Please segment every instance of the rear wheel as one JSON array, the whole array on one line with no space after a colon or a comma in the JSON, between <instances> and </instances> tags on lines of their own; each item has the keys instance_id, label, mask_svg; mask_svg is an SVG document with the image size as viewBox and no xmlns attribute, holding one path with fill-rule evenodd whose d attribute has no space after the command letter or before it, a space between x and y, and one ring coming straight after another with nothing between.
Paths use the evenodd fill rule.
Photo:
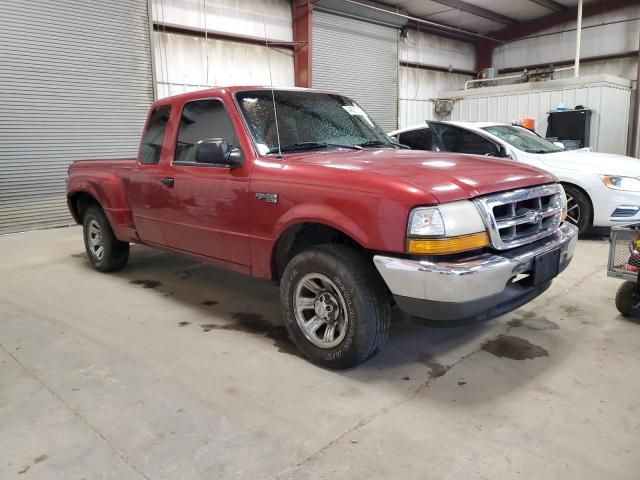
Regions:
<instances>
[{"instance_id":1,"label":"rear wheel","mask_svg":"<svg viewBox=\"0 0 640 480\"><path fill-rule=\"evenodd\" d=\"M92 206L86 210L83 219L83 233L86 252L90 262L98 270L104 272L114 271L122 268L126 265L129 255L129 243L120 241L116 238L103 210L97 206Z\"/></svg>"},{"instance_id":2,"label":"rear wheel","mask_svg":"<svg viewBox=\"0 0 640 480\"><path fill-rule=\"evenodd\" d=\"M286 267L281 283L281 304L290 336L299 349L312 361L328 368L337 369L352 367L368 359L378 351L386 340L390 321L390 301L382 281L372 263L359 252L347 246L329 244L315 247L296 255Z\"/></svg>"},{"instance_id":3,"label":"rear wheel","mask_svg":"<svg viewBox=\"0 0 640 480\"><path fill-rule=\"evenodd\" d=\"M585 233L592 225L593 213L591 204L587 195L575 187L568 185L563 185L567 196L567 220L571 223L577 226L579 230L579 234Z\"/></svg>"}]
</instances>

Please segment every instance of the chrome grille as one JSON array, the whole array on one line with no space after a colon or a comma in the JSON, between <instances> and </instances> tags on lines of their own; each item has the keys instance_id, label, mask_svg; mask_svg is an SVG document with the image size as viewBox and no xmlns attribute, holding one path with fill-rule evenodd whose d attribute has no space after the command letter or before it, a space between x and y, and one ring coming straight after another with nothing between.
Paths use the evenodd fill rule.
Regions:
<instances>
[{"instance_id":1,"label":"chrome grille","mask_svg":"<svg viewBox=\"0 0 640 480\"><path fill-rule=\"evenodd\" d=\"M482 216L490 235L492 246L497 249L506 249L513 248L539 240L555 232L562 222L562 212L564 201L564 193L562 187L558 184L547 185L517 190L481 197L474 200Z\"/></svg>"}]
</instances>

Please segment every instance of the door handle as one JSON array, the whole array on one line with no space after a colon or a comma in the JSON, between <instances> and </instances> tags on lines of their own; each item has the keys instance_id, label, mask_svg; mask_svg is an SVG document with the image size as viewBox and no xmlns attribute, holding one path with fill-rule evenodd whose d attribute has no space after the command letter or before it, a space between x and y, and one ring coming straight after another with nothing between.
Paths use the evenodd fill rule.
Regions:
<instances>
[{"instance_id":1,"label":"door handle","mask_svg":"<svg viewBox=\"0 0 640 480\"><path fill-rule=\"evenodd\" d=\"M163 184L169 188L173 188L174 184L174 178L168 177L166 177L161 180L162 185Z\"/></svg>"}]
</instances>

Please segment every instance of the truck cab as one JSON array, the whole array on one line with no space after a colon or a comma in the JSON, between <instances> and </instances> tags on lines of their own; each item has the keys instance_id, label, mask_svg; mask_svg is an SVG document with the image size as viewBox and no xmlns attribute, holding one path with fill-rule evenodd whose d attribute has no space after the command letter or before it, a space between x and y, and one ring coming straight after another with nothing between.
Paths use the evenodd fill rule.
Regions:
<instances>
[{"instance_id":1,"label":"truck cab","mask_svg":"<svg viewBox=\"0 0 640 480\"><path fill-rule=\"evenodd\" d=\"M517 308L544 292L572 258L578 230L566 222L566 194L551 173L493 158L447 153L412 151L393 141L354 101L339 94L306 89L274 89L266 87L231 87L200 91L156 101L151 107L136 159L76 162L69 169L68 200L71 213L84 227L84 241L90 261L101 272L125 267L131 242L184 254L279 284L282 313L291 338L310 360L330 368L347 368L366 360L383 346L390 324L390 309L395 303L408 314L443 321L493 317Z\"/></svg>"}]
</instances>

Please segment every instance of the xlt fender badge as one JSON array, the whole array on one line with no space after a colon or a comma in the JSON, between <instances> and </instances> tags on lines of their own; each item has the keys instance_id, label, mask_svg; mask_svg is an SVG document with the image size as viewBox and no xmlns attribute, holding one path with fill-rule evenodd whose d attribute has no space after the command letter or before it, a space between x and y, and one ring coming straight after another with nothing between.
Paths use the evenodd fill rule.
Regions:
<instances>
[{"instance_id":1,"label":"xlt fender badge","mask_svg":"<svg viewBox=\"0 0 640 480\"><path fill-rule=\"evenodd\" d=\"M255 195L256 199L263 200L264 200L268 203L272 203L274 204L278 202L278 194L274 193L263 193L257 192Z\"/></svg>"}]
</instances>

